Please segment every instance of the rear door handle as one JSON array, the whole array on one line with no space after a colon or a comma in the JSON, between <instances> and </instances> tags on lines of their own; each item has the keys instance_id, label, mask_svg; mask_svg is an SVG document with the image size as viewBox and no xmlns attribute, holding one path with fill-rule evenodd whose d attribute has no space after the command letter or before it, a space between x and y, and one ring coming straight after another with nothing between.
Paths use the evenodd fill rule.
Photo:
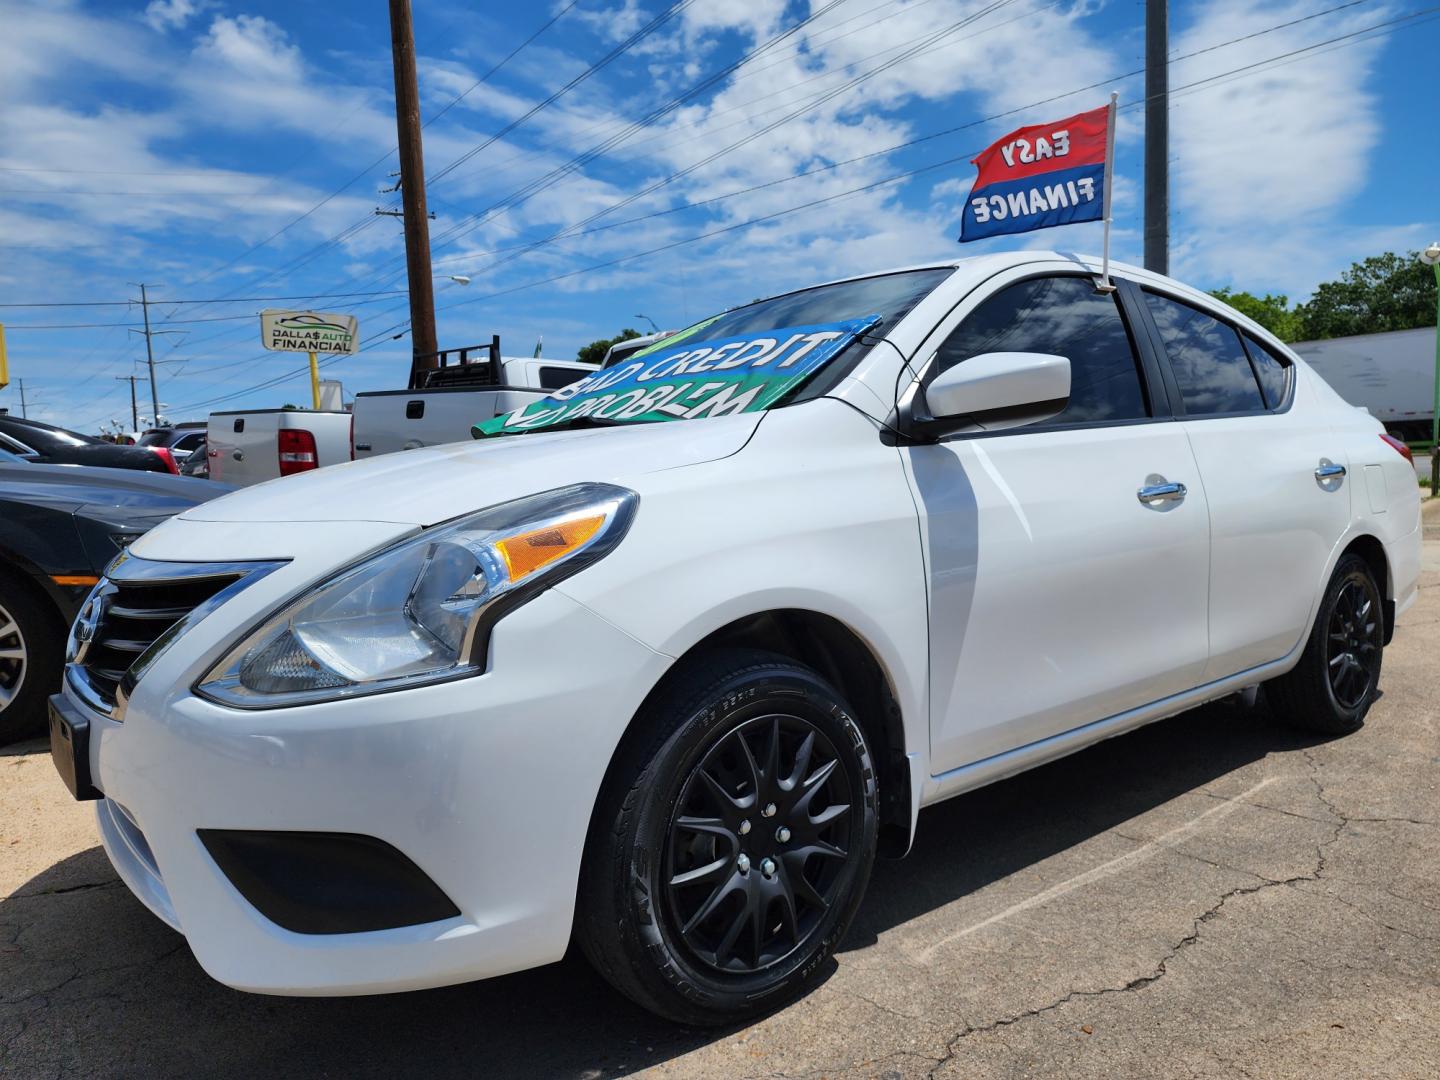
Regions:
<instances>
[{"instance_id":1,"label":"rear door handle","mask_svg":"<svg viewBox=\"0 0 1440 1080\"><path fill-rule=\"evenodd\" d=\"M1333 463L1325 463L1316 468L1314 475L1319 480L1327 480L1345 476L1347 472L1346 466Z\"/></svg>"},{"instance_id":2,"label":"rear door handle","mask_svg":"<svg viewBox=\"0 0 1440 1080\"><path fill-rule=\"evenodd\" d=\"M1187 489L1185 484L1177 482L1167 482L1144 486L1137 491L1137 498L1143 505L1155 502L1177 502L1183 500L1187 494Z\"/></svg>"}]
</instances>

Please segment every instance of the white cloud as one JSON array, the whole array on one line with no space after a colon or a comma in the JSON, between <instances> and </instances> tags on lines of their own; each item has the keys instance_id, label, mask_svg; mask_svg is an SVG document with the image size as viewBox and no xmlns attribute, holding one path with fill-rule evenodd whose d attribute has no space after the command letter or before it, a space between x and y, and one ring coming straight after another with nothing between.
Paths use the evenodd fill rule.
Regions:
<instances>
[{"instance_id":1,"label":"white cloud","mask_svg":"<svg viewBox=\"0 0 1440 1080\"><path fill-rule=\"evenodd\" d=\"M166 32L183 28L193 17L214 5L212 0L151 0L141 17L153 29L159 32Z\"/></svg>"},{"instance_id":2,"label":"white cloud","mask_svg":"<svg viewBox=\"0 0 1440 1080\"><path fill-rule=\"evenodd\" d=\"M207 33L195 48L195 57L206 62L213 62L249 77L270 77L292 82L300 80L302 65L300 49L289 42L286 32L265 17L240 14L234 17L220 16L214 19Z\"/></svg>"},{"instance_id":3,"label":"white cloud","mask_svg":"<svg viewBox=\"0 0 1440 1080\"><path fill-rule=\"evenodd\" d=\"M1170 126L1174 157L1172 235L1177 236L1175 269L1202 280L1234 280L1239 287L1263 287L1265 282L1281 283L1293 293L1305 293L1324 277L1312 251L1335 246L1321 235L1354 231L1332 221L1366 184L1368 162L1382 129L1376 96L1369 88L1384 42L1370 41L1319 53L1234 80L1225 80L1173 98ZM1313 20L1174 65L1171 84L1180 86L1339 36L1383 19L1387 9L1369 6ZM1184 54L1310 14L1310 10L1295 2L1256 4L1249 0L1222 0L1201 7L1199 17L1174 40L1175 51Z\"/></svg>"}]
</instances>

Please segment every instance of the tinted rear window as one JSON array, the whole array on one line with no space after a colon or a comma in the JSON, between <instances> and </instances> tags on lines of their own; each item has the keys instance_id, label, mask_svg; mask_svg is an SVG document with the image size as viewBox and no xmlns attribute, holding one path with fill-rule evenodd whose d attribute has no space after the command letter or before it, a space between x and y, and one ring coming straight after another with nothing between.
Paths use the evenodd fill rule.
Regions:
<instances>
[{"instance_id":1,"label":"tinted rear window","mask_svg":"<svg viewBox=\"0 0 1440 1080\"><path fill-rule=\"evenodd\" d=\"M548 366L542 366L539 371L539 383L541 388L547 390L557 390L593 373L592 371Z\"/></svg>"},{"instance_id":2,"label":"tinted rear window","mask_svg":"<svg viewBox=\"0 0 1440 1080\"><path fill-rule=\"evenodd\" d=\"M1264 410L1265 406L1259 386L1237 332L1230 326L1198 309L1170 298L1146 292L1146 301L1159 330L1188 415L1205 415Z\"/></svg>"}]
</instances>

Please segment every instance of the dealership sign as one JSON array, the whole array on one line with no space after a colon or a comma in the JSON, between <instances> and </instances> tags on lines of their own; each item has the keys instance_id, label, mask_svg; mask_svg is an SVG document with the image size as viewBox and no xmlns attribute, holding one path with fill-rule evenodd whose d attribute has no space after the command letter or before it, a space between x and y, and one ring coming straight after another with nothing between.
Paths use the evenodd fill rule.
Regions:
<instances>
[{"instance_id":1,"label":"dealership sign","mask_svg":"<svg viewBox=\"0 0 1440 1080\"><path fill-rule=\"evenodd\" d=\"M880 320L877 315L838 322L782 328L717 339L678 343L673 336L615 367L595 373L522 408L473 427L475 437L522 432L561 425L583 418L640 422L685 419L760 411L774 404Z\"/></svg>"},{"instance_id":2,"label":"dealership sign","mask_svg":"<svg viewBox=\"0 0 1440 1080\"><path fill-rule=\"evenodd\" d=\"M261 313L262 345L271 350L332 354L353 354L359 351L357 316L300 311L266 310Z\"/></svg>"},{"instance_id":3,"label":"dealership sign","mask_svg":"<svg viewBox=\"0 0 1440 1080\"><path fill-rule=\"evenodd\" d=\"M1055 122L1022 127L1000 139L972 160L979 172L962 214L962 242L1105 218L1108 210L1107 175L1113 155L1113 104Z\"/></svg>"}]
</instances>

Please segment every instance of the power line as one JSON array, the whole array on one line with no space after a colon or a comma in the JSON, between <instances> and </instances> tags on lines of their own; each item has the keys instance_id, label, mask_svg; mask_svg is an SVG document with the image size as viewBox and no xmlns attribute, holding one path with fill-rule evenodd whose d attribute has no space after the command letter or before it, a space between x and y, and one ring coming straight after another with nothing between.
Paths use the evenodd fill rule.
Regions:
<instances>
[{"instance_id":1,"label":"power line","mask_svg":"<svg viewBox=\"0 0 1440 1080\"><path fill-rule=\"evenodd\" d=\"M398 148L392 147L335 190L280 228L190 284L196 284L208 280L269 243L312 215L387 160ZM463 92L445 106L429 121L422 123L422 129L452 108L492 76L573 8L579 0L572 1L552 17ZM364 227L368 227L375 219L371 217L366 219ZM346 231L359 229L352 225Z\"/></svg>"},{"instance_id":2,"label":"power line","mask_svg":"<svg viewBox=\"0 0 1440 1080\"><path fill-rule=\"evenodd\" d=\"M666 115L685 101L701 92L750 59L760 54L807 23L808 18L779 36L771 39L737 63L703 81L673 100L604 142L529 184L470 218L445 231L436 239L435 247L443 247L469 234L486 222L498 210L515 208L607 150L613 149L632 133ZM946 29L927 36L927 43L1010 3L1015 0L995 0L989 6ZM719 151L681 173L687 174L748 141L767 133L793 117L788 117L736 144ZM677 173L636 193L628 201L640 198L673 179ZM870 76L866 75L847 83L837 94ZM911 54L907 52L890 63L903 61ZM816 14L833 9L836 3L832 2ZM608 209L627 204L623 201ZM869 74L877 74L882 67Z\"/></svg>"},{"instance_id":3,"label":"power line","mask_svg":"<svg viewBox=\"0 0 1440 1080\"><path fill-rule=\"evenodd\" d=\"M375 290L355 292L338 292L273 296L232 297L205 299L168 299L153 301L158 305L204 304L283 301L313 299L344 298L359 296L403 295L405 290ZM100 301L35 302L31 303L9 302L0 304L0 308L95 307L104 306L130 306L134 302L129 300L107 300Z\"/></svg>"},{"instance_id":4,"label":"power line","mask_svg":"<svg viewBox=\"0 0 1440 1080\"><path fill-rule=\"evenodd\" d=\"M632 34L599 60L592 64L537 104L427 179L427 183L434 183L496 142L601 70L672 18L691 6L696 0L679 0Z\"/></svg>"},{"instance_id":5,"label":"power line","mask_svg":"<svg viewBox=\"0 0 1440 1080\"><path fill-rule=\"evenodd\" d=\"M530 250L561 239L590 234L703 206L886 155L1002 119L1143 74L1142 67L1044 99L913 138L873 151L700 200L601 225L590 225L580 222L547 237L485 252L474 252L436 259L436 265L460 262L492 254ZM1348 0L1348 2L1258 31L1172 57L1167 63L1172 64L1283 29L1372 0Z\"/></svg>"},{"instance_id":6,"label":"power line","mask_svg":"<svg viewBox=\"0 0 1440 1080\"><path fill-rule=\"evenodd\" d=\"M726 226L602 263L528 282L444 306L440 311L507 295L563 280L774 220L964 160L973 155L972 151L838 193L813 200L759 217ZM1319 42L1196 80L1172 89L1172 93L1201 87L1248 74L1310 54L1331 51L1366 35L1383 36L1424 16L1440 10L1440 5L1421 9ZM186 404L183 408L195 408L241 397L306 373L308 369L302 368L216 397ZM1174 58L1171 63L1249 39L1267 31L1260 31ZM1013 111L1022 111L1094 88L1094 84L1023 106ZM406 324L403 320L365 339L360 350ZM1123 105L1123 111L1143 107L1145 99Z\"/></svg>"},{"instance_id":7,"label":"power line","mask_svg":"<svg viewBox=\"0 0 1440 1080\"><path fill-rule=\"evenodd\" d=\"M1010 4L1016 0L994 0L986 7L926 36L900 54L848 80L840 86L826 92L818 98L692 164L659 179L618 201L591 214L583 220L552 235L549 239L558 240L612 212L636 201L712 163L720 158L766 135L876 76L908 60L922 50L951 36L961 29ZM478 215L476 221L463 230L451 229L436 240L435 247L443 247L471 233L488 219Z\"/></svg>"},{"instance_id":8,"label":"power line","mask_svg":"<svg viewBox=\"0 0 1440 1080\"><path fill-rule=\"evenodd\" d=\"M668 19L690 5L695 0L681 0L592 65L570 82L498 132L490 136L427 179L427 190L451 172L553 102L569 90L607 65ZM846 0L832 0L826 6L715 74L655 112L654 116L662 115L740 66L797 30ZM318 245L298 261L276 269L266 276L282 273L290 274L313 261L326 251L375 223L376 218L368 215L335 236ZM578 155L555 172L556 179L574 169L583 155ZM635 129L637 123L633 123L626 130Z\"/></svg>"},{"instance_id":9,"label":"power line","mask_svg":"<svg viewBox=\"0 0 1440 1080\"><path fill-rule=\"evenodd\" d=\"M469 87L421 124L422 129L439 119L472 93L476 89L487 81L519 53L544 33L577 4L579 0L572 0L498 62L472 83Z\"/></svg>"}]
</instances>

